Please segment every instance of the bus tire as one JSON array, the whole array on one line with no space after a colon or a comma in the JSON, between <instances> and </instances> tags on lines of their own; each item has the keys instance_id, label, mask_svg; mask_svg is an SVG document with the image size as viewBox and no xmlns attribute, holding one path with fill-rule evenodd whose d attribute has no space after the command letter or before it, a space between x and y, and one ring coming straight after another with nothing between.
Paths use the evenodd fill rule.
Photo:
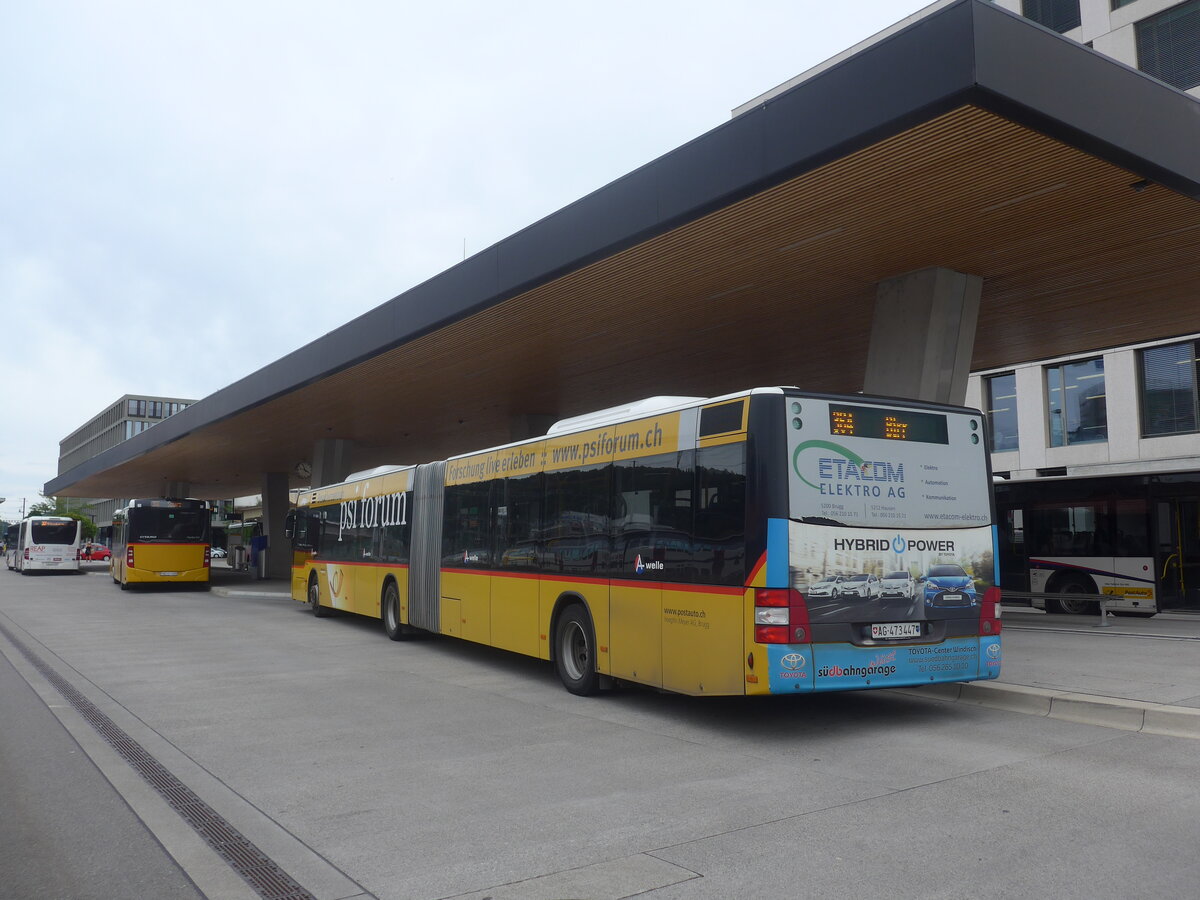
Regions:
<instances>
[{"instance_id":1,"label":"bus tire","mask_svg":"<svg viewBox=\"0 0 1200 900\"><path fill-rule=\"evenodd\" d=\"M1056 587L1057 594L1069 596L1054 598L1047 598L1047 611L1065 614L1078 615L1094 614L1098 613L1098 603L1069 595L1073 595L1095 593L1095 589L1077 577L1070 577L1058 583Z\"/></svg>"},{"instance_id":2,"label":"bus tire","mask_svg":"<svg viewBox=\"0 0 1200 900\"><path fill-rule=\"evenodd\" d=\"M584 607L577 603L572 603L563 610L556 624L554 643L554 659L557 672L564 686L570 693L581 696L591 696L599 691L600 677L596 669L595 637L590 618Z\"/></svg>"},{"instance_id":3,"label":"bus tire","mask_svg":"<svg viewBox=\"0 0 1200 900\"><path fill-rule=\"evenodd\" d=\"M413 629L401 623L399 610L400 604L399 591L395 582L389 580L385 588L381 604L381 617L384 631L389 639L395 641L404 640L412 636Z\"/></svg>"},{"instance_id":4,"label":"bus tire","mask_svg":"<svg viewBox=\"0 0 1200 900\"><path fill-rule=\"evenodd\" d=\"M321 618L330 616L332 611L327 607L321 606L319 595L319 580L314 572L310 577L308 585L308 598L310 607L314 616Z\"/></svg>"}]
</instances>

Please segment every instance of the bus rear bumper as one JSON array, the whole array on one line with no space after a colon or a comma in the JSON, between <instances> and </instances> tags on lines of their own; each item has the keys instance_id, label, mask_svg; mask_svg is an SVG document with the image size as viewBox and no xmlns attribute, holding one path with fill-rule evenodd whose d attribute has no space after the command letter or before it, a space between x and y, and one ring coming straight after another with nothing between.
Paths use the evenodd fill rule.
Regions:
<instances>
[{"instance_id":1,"label":"bus rear bumper","mask_svg":"<svg viewBox=\"0 0 1200 900\"><path fill-rule=\"evenodd\" d=\"M774 645L768 646L769 688L773 694L916 686L934 683L996 679L1000 674L1001 650L1000 637L955 637L936 644L906 644L891 646L860 647L849 643Z\"/></svg>"}]
</instances>

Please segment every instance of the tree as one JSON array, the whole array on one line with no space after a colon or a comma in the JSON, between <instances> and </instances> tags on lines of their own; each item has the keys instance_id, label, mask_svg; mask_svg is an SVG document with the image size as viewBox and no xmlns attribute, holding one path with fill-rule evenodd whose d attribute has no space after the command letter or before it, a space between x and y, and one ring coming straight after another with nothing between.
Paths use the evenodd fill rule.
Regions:
<instances>
[{"instance_id":1,"label":"tree","mask_svg":"<svg viewBox=\"0 0 1200 900\"><path fill-rule=\"evenodd\" d=\"M69 508L67 501L62 498L49 498L43 497L42 501L30 506L27 515L54 516L65 516L76 519L82 523L82 540L91 541L97 533L97 527L88 515Z\"/></svg>"}]
</instances>

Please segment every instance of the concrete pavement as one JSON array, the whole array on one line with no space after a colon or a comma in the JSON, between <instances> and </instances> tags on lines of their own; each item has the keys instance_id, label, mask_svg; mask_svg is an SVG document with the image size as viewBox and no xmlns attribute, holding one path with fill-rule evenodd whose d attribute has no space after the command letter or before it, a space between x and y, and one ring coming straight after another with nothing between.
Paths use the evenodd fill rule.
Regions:
<instances>
[{"instance_id":1,"label":"concrete pavement","mask_svg":"<svg viewBox=\"0 0 1200 900\"><path fill-rule=\"evenodd\" d=\"M1023 606L1005 606L1003 614L1004 664L998 681L940 685L900 690L923 697L967 703L1118 729L1200 739L1200 613L1162 613L1150 619L1115 617L1051 615ZM220 562L213 570L213 591L229 596L289 597L287 584L279 580L256 580L250 573L231 570Z\"/></svg>"}]
</instances>

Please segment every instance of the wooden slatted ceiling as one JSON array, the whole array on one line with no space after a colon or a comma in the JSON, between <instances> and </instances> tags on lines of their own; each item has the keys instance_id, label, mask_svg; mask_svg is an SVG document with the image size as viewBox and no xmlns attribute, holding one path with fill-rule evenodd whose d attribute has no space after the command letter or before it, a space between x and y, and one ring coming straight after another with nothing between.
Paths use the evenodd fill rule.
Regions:
<instances>
[{"instance_id":1,"label":"wooden slatted ceiling","mask_svg":"<svg viewBox=\"0 0 1200 900\"><path fill-rule=\"evenodd\" d=\"M75 486L79 496L122 496L129 480L178 480L192 483L199 497L258 492L260 471L289 471L322 436L356 440L355 467L433 459L509 441L512 415L568 416L657 393L712 395L759 384L800 384L816 390L857 390L861 385L877 282L936 264L985 278L973 368L989 367L1200 330L1200 204L1157 186L1132 191L1138 176L977 108L965 107L319 381Z\"/></svg>"}]
</instances>

